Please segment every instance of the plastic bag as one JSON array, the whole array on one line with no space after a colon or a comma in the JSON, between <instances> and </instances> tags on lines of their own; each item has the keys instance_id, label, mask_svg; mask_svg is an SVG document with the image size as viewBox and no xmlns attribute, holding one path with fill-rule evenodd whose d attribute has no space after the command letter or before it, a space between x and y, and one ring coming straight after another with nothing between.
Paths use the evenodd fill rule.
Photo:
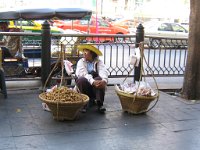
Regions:
<instances>
[{"instance_id":1,"label":"plastic bag","mask_svg":"<svg viewBox=\"0 0 200 150\"><path fill-rule=\"evenodd\" d=\"M156 94L153 90L149 84L149 83L142 81L138 82L136 82L137 94L139 96L155 96Z\"/></svg>"},{"instance_id":2,"label":"plastic bag","mask_svg":"<svg viewBox=\"0 0 200 150\"><path fill-rule=\"evenodd\" d=\"M73 65L70 61L66 60L64 60L64 63L65 69L68 75L70 75L74 72L72 66Z\"/></svg>"},{"instance_id":3,"label":"plastic bag","mask_svg":"<svg viewBox=\"0 0 200 150\"><path fill-rule=\"evenodd\" d=\"M137 89L136 88L135 84L133 83L124 83L120 85L121 88L124 92L129 93L135 93Z\"/></svg>"},{"instance_id":4,"label":"plastic bag","mask_svg":"<svg viewBox=\"0 0 200 150\"><path fill-rule=\"evenodd\" d=\"M140 58L141 58L140 51L139 47L137 48L135 48L134 52L135 50L135 54L131 55L129 59L129 64L134 66L137 67L139 66Z\"/></svg>"},{"instance_id":5,"label":"plastic bag","mask_svg":"<svg viewBox=\"0 0 200 150\"><path fill-rule=\"evenodd\" d=\"M120 85L121 90L125 92L130 94L134 94L140 96L155 96L156 94L149 84L149 83L142 81L138 82L134 83L136 84L132 83L124 83Z\"/></svg>"}]
</instances>

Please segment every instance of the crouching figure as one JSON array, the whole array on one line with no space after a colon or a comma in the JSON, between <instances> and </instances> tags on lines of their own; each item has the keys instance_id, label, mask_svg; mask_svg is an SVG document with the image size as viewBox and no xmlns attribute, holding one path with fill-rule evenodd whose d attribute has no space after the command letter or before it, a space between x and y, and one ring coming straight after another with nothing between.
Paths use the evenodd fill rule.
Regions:
<instances>
[{"instance_id":1,"label":"crouching figure","mask_svg":"<svg viewBox=\"0 0 200 150\"><path fill-rule=\"evenodd\" d=\"M89 107L92 103L97 105L97 109L99 113L103 113L107 110L106 109L103 105L104 101L105 93L108 81L108 72L105 65L102 60L99 59L99 56L103 56L102 55L101 51L94 46L92 45L86 44L85 44L77 46L78 50L83 52L84 57L80 59L77 63L77 67L75 73L77 78L76 83L80 92L89 96L90 100L89 103ZM86 105L82 110L82 112L86 112Z\"/></svg>"}]
</instances>

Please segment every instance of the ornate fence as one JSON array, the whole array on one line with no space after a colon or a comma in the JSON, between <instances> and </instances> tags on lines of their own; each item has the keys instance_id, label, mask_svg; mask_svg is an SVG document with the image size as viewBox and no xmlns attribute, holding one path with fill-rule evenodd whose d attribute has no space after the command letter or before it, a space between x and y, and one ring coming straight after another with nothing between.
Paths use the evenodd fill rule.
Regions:
<instances>
[{"instance_id":1,"label":"ornate fence","mask_svg":"<svg viewBox=\"0 0 200 150\"><path fill-rule=\"evenodd\" d=\"M132 70L132 66L129 65L129 57L134 54L134 50L136 46L136 36L132 35L99 35L77 34L51 34L51 45L50 47L51 63L55 62L61 49L61 45L64 45L64 49L66 56L66 58L73 61L74 66L81 56L76 48L76 45L88 42L95 45L102 51L103 55L101 58L106 65L109 72L109 78L116 78L128 76L133 77L135 76L135 72L130 70ZM147 64L143 62L144 66L145 75L150 76L152 72L156 76L183 76L185 69L186 60L187 56L187 39L174 39L158 37L156 39L153 46L148 39L152 39L152 37L145 36L144 47L144 54ZM37 37L41 38L42 34L38 33L6 33L8 35L16 35L22 37L22 46L25 55L28 59L28 67L24 68L23 63L21 64L14 63L14 64L3 61L3 68L7 69L16 66L13 71L17 71L13 76L6 72L6 79L12 80L16 80L18 78L32 78L32 79L36 78L41 77L41 53L43 50L40 40L34 39ZM18 70L19 66L23 70L21 74L19 74ZM31 36L33 38L31 41ZM1 33L5 35L5 33Z\"/></svg>"}]
</instances>

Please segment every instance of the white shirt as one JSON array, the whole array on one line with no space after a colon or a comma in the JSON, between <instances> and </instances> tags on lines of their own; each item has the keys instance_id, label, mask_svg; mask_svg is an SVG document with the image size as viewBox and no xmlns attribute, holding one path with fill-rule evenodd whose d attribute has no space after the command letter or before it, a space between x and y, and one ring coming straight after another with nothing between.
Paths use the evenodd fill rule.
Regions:
<instances>
[{"instance_id":1,"label":"white shirt","mask_svg":"<svg viewBox=\"0 0 200 150\"><path fill-rule=\"evenodd\" d=\"M94 80L91 74L88 73L87 68L87 60L86 62L85 58L81 58L77 63L76 71L75 73L77 77L84 77L89 81L91 85L93 84ZM108 72L105 65L102 61L97 58L94 62L94 71L96 71L96 69L95 65L97 64L97 71L99 75L102 79L102 80L106 81L107 84L108 80Z\"/></svg>"}]
</instances>

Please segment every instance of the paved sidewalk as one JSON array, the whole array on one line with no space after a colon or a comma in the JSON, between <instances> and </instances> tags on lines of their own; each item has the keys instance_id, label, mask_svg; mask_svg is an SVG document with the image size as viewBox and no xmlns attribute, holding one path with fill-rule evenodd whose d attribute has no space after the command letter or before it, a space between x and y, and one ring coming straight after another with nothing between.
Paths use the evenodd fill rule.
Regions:
<instances>
[{"instance_id":1,"label":"paved sidewalk","mask_svg":"<svg viewBox=\"0 0 200 150\"><path fill-rule=\"evenodd\" d=\"M141 115L132 115L122 111L120 103L113 86L109 86L106 95L105 106L107 107L107 111L105 115L101 115L96 112L94 108L83 114L81 113L78 120L72 121L67 121L61 122L53 120L51 113L43 110L41 105L41 101L38 98L39 90L8 90L8 98L4 99L2 94L0 94L0 150L83 150L161 150L199 150L200 144L200 103L196 102L189 102L178 97L174 97L160 91L160 97L158 103L152 110L145 114Z\"/></svg>"}]
</instances>

